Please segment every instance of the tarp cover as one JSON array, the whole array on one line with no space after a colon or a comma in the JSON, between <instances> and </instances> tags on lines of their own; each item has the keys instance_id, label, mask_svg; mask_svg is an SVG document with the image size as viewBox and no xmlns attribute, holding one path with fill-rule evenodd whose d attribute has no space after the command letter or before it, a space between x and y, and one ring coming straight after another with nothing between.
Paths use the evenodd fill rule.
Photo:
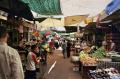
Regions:
<instances>
[{"instance_id":1,"label":"tarp cover","mask_svg":"<svg viewBox=\"0 0 120 79\"><path fill-rule=\"evenodd\" d=\"M65 17L65 26L73 25L74 24L78 24L82 21L86 19L88 16L89 15L79 15L77 16L71 16Z\"/></svg>"},{"instance_id":2,"label":"tarp cover","mask_svg":"<svg viewBox=\"0 0 120 79\"><path fill-rule=\"evenodd\" d=\"M63 19L59 20L57 19L47 18L47 19L43 21L40 23L36 23L39 28L40 26L43 27L63 27L64 25L64 20Z\"/></svg>"},{"instance_id":3,"label":"tarp cover","mask_svg":"<svg viewBox=\"0 0 120 79\"><path fill-rule=\"evenodd\" d=\"M58 0L21 0L24 1L26 3L28 3L31 9L36 12L43 15L58 15L62 14L60 6L60 1Z\"/></svg>"},{"instance_id":4,"label":"tarp cover","mask_svg":"<svg viewBox=\"0 0 120 79\"><path fill-rule=\"evenodd\" d=\"M28 20L33 20L33 16L30 9L28 5L23 2L19 0L0 0L0 10L2 10L6 12L11 14L12 15L22 17Z\"/></svg>"},{"instance_id":5,"label":"tarp cover","mask_svg":"<svg viewBox=\"0 0 120 79\"><path fill-rule=\"evenodd\" d=\"M119 9L120 9L120 0L112 0L111 3L108 4L105 10L108 15L111 14Z\"/></svg>"}]
</instances>

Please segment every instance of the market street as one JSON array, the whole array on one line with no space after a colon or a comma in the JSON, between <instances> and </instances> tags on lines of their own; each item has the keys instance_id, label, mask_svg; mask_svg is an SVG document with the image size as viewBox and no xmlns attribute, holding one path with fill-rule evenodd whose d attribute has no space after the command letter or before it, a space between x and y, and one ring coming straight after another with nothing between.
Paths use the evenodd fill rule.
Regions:
<instances>
[{"instance_id":1,"label":"market street","mask_svg":"<svg viewBox=\"0 0 120 79\"><path fill-rule=\"evenodd\" d=\"M73 65L70 61L70 58L68 58L64 59L62 55L62 53L58 52L54 52L54 54L49 56L48 58L49 58L47 69L46 73L45 74L45 79L80 79L80 72L77 72L73 71ZM49 72L50 69L53 64L54 66L55 60L56 62L55 67Z\"/></svg>"}]
</instances>

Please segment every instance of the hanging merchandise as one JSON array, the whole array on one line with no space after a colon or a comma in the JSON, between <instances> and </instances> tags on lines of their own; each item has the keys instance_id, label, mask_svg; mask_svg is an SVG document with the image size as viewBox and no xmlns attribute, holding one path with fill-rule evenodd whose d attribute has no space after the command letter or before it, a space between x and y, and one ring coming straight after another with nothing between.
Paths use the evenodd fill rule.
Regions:
<instances>
[{"instance_id":1,"label":"hanging merchandise","mask_svg":"<svg viewBox=\"0 0 120 79\"><path fill-rule=\"evenodd\" d=\"M40 36L39 32L35 31L35 33L34 31L32 35L36 37L39 37Z\"/></svg>"}]
</instances>

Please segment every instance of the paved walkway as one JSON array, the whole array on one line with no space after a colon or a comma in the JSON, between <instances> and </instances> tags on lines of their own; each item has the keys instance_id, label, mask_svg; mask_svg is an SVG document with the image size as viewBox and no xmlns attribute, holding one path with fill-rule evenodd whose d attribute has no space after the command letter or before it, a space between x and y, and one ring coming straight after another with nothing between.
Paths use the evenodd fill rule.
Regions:
<instances>
[{"instance_id":1,"label":"paved walkway","mask_svg":"<svg viewBox=\"0 0 120 79\"><path fill-rule=\"evenodd\" d=\"M68 58L64 59L61 52L57 51L55 51L54 54L48 56L48 63L45 69L46 71L44 77L45 75L45 79L82 79L80 75L80 72L76 71L77 72L73 71L73 65L70 60L70 58Z\"/></svg>"}]
</instances>

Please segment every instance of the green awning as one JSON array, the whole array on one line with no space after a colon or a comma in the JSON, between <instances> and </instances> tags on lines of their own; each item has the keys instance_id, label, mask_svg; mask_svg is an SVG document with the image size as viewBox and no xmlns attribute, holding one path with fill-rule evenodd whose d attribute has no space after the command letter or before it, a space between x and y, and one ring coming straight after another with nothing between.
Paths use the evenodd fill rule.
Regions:
<instances>
[{"instance_id":1,"label":"green awning","mask_svg":"<svg viewBox=\"0 0 120 79\"><path fill-rule=\"evenodd\" d=\"M62 14L60 6L60 0L21 0L24 1L26 3L28 3L31 9L32 10L42 15L61 15Z\"/></svg>"}]
</instances>

